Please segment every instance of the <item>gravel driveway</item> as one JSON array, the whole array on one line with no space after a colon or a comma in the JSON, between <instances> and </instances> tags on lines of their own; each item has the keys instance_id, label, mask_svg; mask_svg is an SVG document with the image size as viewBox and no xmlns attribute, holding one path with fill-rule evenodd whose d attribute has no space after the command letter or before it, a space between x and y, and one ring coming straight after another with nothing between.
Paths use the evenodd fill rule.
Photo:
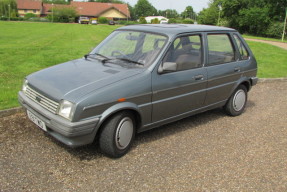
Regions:
<instances>
[{"instance_id":1,"label":"gravel driveway","mask_svg":"<svg viewBox=\"0 0 287 192\"><path fill-rule=\"evenodd\" d=\"M261 83L254 87L249 94L249 100L245 113L238 117L228 117L220 110L209 111L138 135L132 150L123 158L114 160L101 155L93 146L89 146L76 149L70 149L56 142L27 120L25 114L21 113L0 119L0 191L111 191L261 191L287 191L287 81L267 82Z\"/></svg>"},{"instance_id":2,"label":"gravel driveway","mask_svg":"<svg viewBox=\"0 0 287 192\"><path fill-rule=\"evenodd\" d=\"M244 38L245 40L259 42L270 44L284 49L287 50L287 43L275 41L264 40L256 39Z\"/></svg>"}]
</instances>

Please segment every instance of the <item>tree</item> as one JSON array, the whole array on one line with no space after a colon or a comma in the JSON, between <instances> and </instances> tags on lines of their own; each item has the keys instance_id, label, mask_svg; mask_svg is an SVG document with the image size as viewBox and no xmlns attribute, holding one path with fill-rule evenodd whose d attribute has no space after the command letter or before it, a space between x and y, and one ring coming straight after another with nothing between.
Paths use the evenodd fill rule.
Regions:
<instances>
[{"instance_id":1,"label":"tree","mask_svg":"<svg viewBox=\"0 0 287 192\"><path fill-rule=\"evenodd\" d=\"M187 6L183 12L182 11L181 16L184 18L188 18L192 19L194 17L194 13L195 14L193 9L192 6Z\"/></svg>"},{"instance_id":2,"label":"tree","mask_svg":"<svg viewBox=\"0 0 287 192\"><path fill-rule=\"evenodd\" d=\"M268 26L270 24L269 9L265 7L263 8L255 7L251 7L253 8L243 9L239 11L239 16L238 21L240 28L242 32L246 32L257 35L263 35L267 25Z\"/></svg>"},{"instance_id":3,"label":"tree","mask_svg":"<svg viewBox=\"0 0 287 192\"><path fill-rule=\"evenodd\" d=\"M88 0L91 2L95 2L108 3L114 3L127 4L123 1L119 0Z\"/></svg>"},{"instance_id":4,"label":"tree","mask_svg":"<svg viewBox=\"0 0 287 192\"><path fill-rule=\"evenodd\" d=\"M221 20L230 27L234 28L238 30L242 33L248 33L256 35L261 35L278 36L279 30L273 29L282 25L279 23L283 23L285 14L285 9L287 6L287 0L210 0L208 8L204 9L199 13L198 20L200 23L207 24L216 25L219 14L219 10L218 5L221 4L223 9L222 8Z\"/></svg>"},{"instance_id":5,"label":"tree","mask_svg":"<svg viewBox=\"0 0 287 192\"><path fill-rule=\"evenodd\" d=\"M61 0L42 0L43 3L53 4L51 3L56 4L69 4L70 2L71 1Z\"/></svg>"},{"instance_id":6,"label":"tree","mask_svg":"<svg viewBox=\"0 0 287 192\"><path fill-rule=\"evenodd\" d=\"M159 16L163 16L167 18L177 18L179 15L177 11L173 9L168 9L164 10L159 10L158 13Z\"/></svg>"},{"instance_id":7,"label":"tree","mask_svg":"<svg viewBox=\"0 0 287 192\"><path fill-rule=\"evenodd\" d=\"M77 12L74 7L66 7L64 8L54 8L53 14L54 20L54 21L59 22L66 22L66 23L70 22L74 22L76 17L78 16L77 13Z\"/></svg>"},{"instance_id":8,"label":"tree","mask_svg":"<svg viewBox=\"0 0 287 192\"><path fill-rule=\"evenodd\" d=\"M0 0L0 18L1 16L8 17L9 17L9 4L10 6L10 17L16 17L17 15L17 5L15 0Z\"/></svg>"},{"instance_id":9,"label":"tree","mask_svg":"<svg viewBox=\"0 0 287 192\"><path fill-rule=\"evenodd\" d=\"M136 20L137 19L136 16L134 8L128 3L127 6L128 4L129 13L130 11L130 16L131 20Z\"/></svg>"},{"instance_id":10,"label":"tree","mask_svg":"<svg viewBox=\"0 0 287 192\"><path fill-rule=\"evenodd\" d=\"M210 4L208 8L204 9L198 14L197 19L199 23L204 24L212 25L216 25L218 20L219 8L214 4Z\"/></svg>"},{"instance_id":11,"label":"tree","mask_svg":"<svg viewBox=\"0 0 287 192\"><path fill-rule=\"evenodd\" d=\"M151 4L148 0L138 0L136 5L134 7L135 13L138 17L142 17L143 15L143 17L155 15L157 14L157 11Z\"/></svg>"}]
</instances>

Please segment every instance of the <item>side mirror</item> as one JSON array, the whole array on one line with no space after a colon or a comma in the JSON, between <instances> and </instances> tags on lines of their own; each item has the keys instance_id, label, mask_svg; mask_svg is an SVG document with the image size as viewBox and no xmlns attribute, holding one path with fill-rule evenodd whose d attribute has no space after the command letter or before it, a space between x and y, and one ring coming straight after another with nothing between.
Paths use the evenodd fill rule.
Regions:
<instances>
[{"instance_id":1,"label":"side mirror","mask_svg":"<svg viewBox=\"0 0 287 192\"><path fill-rule=\"evenodd\" d=\"M177 63L173 62L166 62L162 64L159 69L158 72L161 73L173 72L177 70Z\"/></svg>"}]
</instances>

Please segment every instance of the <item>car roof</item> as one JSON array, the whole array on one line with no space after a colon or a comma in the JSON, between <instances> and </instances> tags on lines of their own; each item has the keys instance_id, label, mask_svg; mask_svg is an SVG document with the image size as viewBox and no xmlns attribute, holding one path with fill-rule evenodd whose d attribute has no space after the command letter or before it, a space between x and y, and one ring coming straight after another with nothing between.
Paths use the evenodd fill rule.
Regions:
<instances>
[{"instance_id":1,"label":"car roof","mask_svg":"<svg viewBox=\"0 0 287 192\"><path fill-rule=\"evenodd\" d=\"M219 31L217 32L226 31L231 31L236 32L236 30L231 28L214 26L208 25L187 24L143 24L141 25L131 25L122 27L117 29L118 30L131 30L148 32L159 33L165 34L170 36L183 33L196 32L210 32Z\"/></svg>"}]
</instances>

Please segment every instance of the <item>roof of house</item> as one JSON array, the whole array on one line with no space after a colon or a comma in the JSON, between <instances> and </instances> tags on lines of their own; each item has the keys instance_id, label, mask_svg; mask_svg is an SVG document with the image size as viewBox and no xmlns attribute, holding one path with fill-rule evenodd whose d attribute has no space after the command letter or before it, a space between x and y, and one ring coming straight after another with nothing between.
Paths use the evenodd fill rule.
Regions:
<instances>
[{"instance_id":1,"label":"roof of house","mask_svg":"<svg viewBox=\"0 0 287 192\"><path fill-rule=\"evenodd\" d=\"M51 5L53 4L48 4L44 3L43 5L42 14L48 15L47 14L51 13L52 9L53 6L54 10L56 8L69 8L70 6L71 5L61 4L55 4Z\"/></svg>"},{"instance_id":2,"label":"roof of house","mask_svg":"<svg viewBox=\"0 0 287 192\"><path fill-rule=\"evenodd\" d=\"M128 7L126 4L107 3L91 2L81 2L71 1L71 6L75 7L79 15L92 16L98 16L111 9L115 9L125 15L129 17L130 17L130 15Z\"/></svg>"},{"instance_id":3,"label":"roof of house","mask_svg":"<svg viewBox=\"0 0 287 192\"><path fill-rule=\"evenodd\" d=\"M45 2L43 5L41 0L17 0L17 8L20 9L35 9L42 10L42 14L46 15L50 13L52 9L52 7L55 8L74 7L79 15L88 16L95 16L95 17L99 16L105 12L114 9L118 11L124 15L130 17L130 13L127 4L106 3L92 2L81 2L71 1L70 5L58 4L46 4Z\"/></svg>"},{"instance_id":4,"label":"roof of house","mask_svg":"<svg viewBox=\"0 0 287 192\"><path fill-rule=\"evenodd\" d=\"M42 6L42 1L40 0L17 0L17 9L36 9L41 10Z\"/></svg>"}]
</instances>

